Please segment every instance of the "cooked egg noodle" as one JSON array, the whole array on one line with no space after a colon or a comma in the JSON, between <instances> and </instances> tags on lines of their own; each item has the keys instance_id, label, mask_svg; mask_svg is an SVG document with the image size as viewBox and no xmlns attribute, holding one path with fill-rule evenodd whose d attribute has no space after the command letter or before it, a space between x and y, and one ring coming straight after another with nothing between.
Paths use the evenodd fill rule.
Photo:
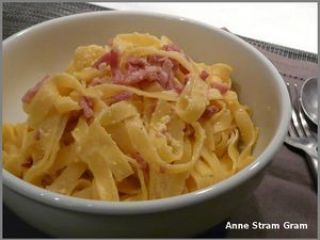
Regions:
<instances>
[{"instance_id":1,"label":"cooked egg noodle","mask_svg":"<svg viewBox=\"0 0 320 240\"><path fill-rule=\"evenodd\" d=\"M134 201L156 199L174 196L197 190L217 183L233 175L253 161L252 151L257 139L258 133L246 106L240 104L236 92L230 89L232 82L231 76L232 68L228 65L220 63L210 65L195 62L182 51L175 47L171 50L165 50L169 46L173 46L173 42L167 37L158 38L149 34L132 33L118 35L113 39L112 46L103 46L91 45L77 48L74 57L65 72L50 76L42 85L29 102L22 105L29 118L22 124L3 124L3 160L5 169L28 182L58 193L81 198L111 201ZM113 49L120 53L118 65L120 71L125 72L130 58L146 59L155 56L174 61L178 66L173 75L174 84L183 88L181 92L171 89L164 89L158 84L152 81L147 87L141 87L113 82L112 68L107 64L96 67L95 63ZM214 110L207 110L212 105Z\"/></svg>"}]
</instances>

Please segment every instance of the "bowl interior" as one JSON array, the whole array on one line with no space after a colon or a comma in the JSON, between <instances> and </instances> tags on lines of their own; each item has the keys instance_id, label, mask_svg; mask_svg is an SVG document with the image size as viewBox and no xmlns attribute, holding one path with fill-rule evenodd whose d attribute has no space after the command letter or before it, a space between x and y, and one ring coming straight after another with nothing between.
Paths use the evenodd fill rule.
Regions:
<instances>
[{"instance_id":1,"label":"bowl interior","mask_svg":"<svg viewBox=\"0 0 320 240\"><path fill-rule=\"evenodd\" d=\"M281 94L278 81L262 59L257 54L252 52L252 48L241 41L236 41L232 35L220 30L186 20L162 16L143 15L136 13L121 13L109 14L101 13L97 14L90 14L63 19L56 19L50 22L22 32L3 44L3 122L22 122L26 117L22 110L21 97L25 92L47 73L52 73L63 71L71 59L75 48L80 45L99 44L105 44L109 38L119 33L134 32L148 32L157 36L166 35L179 45L187 54L197 61L208 63L226 63L232 66L234 70L233 75L234 85L240 96L240 100L252 109L254 122L260 129L260 135L254 153L255 157L259 155L272 139L280 122L281 110Z\"/></svg>"}]
</instances>

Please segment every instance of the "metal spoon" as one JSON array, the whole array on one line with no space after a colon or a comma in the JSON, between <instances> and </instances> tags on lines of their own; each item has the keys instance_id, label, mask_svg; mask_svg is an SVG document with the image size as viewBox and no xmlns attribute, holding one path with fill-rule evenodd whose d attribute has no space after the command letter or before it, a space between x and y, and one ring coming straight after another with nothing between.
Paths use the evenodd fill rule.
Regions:
<instances>
[{"instance_id":1,"label":"metal spoon","mask_svg":"<svg viewBox=\"0 0 320 240\"><path fill-rule=\"evenodd\" d=\"M305 81L302 86L301 91L301 105L303 110L306 115L314 124L318 125L318 94L319 96L318 88L318 84L317 86L319 79L317 78L310 78Z\"/></svg>"}]
</instances>

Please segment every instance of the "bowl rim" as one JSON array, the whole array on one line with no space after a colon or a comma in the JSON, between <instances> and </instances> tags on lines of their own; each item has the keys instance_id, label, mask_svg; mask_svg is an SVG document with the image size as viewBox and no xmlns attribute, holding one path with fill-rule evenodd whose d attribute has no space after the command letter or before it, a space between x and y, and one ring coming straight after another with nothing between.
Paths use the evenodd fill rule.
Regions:
<instances>
[{"instance_id":1,"label":"bowl rim","mask_svg":"<svg viewBox=\"0 0 320 240\"><path fill-rule=\"evenodd\" d=\"M225 37L238 44L257 57L266 67L270 72L277 87L279 92L281 114L277 123L278 125L274 136L263 151L254 161L234 175L214 185L186 194L161 199L132 202L112 202L82 199L55 193L33 185L13 175L3 168L3 180L4 186L18 194L40 203L58 208L67 209L73 211L101 214L106 214L119 215L152 213L176 209L185 207L205 201L231 190L254 176L270 163L273 156L280 147L286 134L290 118L291 106L289 96L284 81L274 66L265 56L252 46L240 38L232 34L206 23L178 16L142 11L123 11L107 11L102 11L82 13L56 18L37 24L12 35L3 41L3 48L26 34L32 33L32 31L40 30L51 25L59 24L62 22L76 20L89 17L98 17L107 15L119 17L128 15L135 16L151 17L173 21L182 21L186 23L217 32Z\"/></svg>"}]
</instances>

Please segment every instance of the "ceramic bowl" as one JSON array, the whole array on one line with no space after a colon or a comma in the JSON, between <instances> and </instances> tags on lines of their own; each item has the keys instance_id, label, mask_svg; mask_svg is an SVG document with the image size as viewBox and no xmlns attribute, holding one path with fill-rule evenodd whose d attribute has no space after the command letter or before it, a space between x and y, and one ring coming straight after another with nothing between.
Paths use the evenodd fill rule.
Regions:
<instances>
[{"instance_id":1,"label":"ceramic bowl","mask_svg":"<svg viewBox=\"0 0 320 240\"><path fill-rule=\"evenodd\" d=\"M3 198L6 205L28 223L42 231L57 237L180 237L193 236L206 230L225 219L246 200L259 184L267 166L282 143L287 130L290 114L290 103L284 82L275 67L257 50L233 34L208 25L183 18L143 12L103 11L75 15L59 18L39 24L16 34L3 41L3 122L22 122L26 117L22 110L21 97L27 89L34 85L44 74L62 71L72 57L74 49L78 46L92 44L105 44L109 38L119 33L136 32L148 32L158 36L167 35L196 61L210 63L220 62L229 64L234 68L233 79L241 101L251 107L255 124L260 128L259 138L254 151L255 161L233 176L217 184L195 192L165 199L137 202L126 202L116 203L78 199L57 194L31 185L3 170L4 193Z\"/></svg>"}]
</instances>

